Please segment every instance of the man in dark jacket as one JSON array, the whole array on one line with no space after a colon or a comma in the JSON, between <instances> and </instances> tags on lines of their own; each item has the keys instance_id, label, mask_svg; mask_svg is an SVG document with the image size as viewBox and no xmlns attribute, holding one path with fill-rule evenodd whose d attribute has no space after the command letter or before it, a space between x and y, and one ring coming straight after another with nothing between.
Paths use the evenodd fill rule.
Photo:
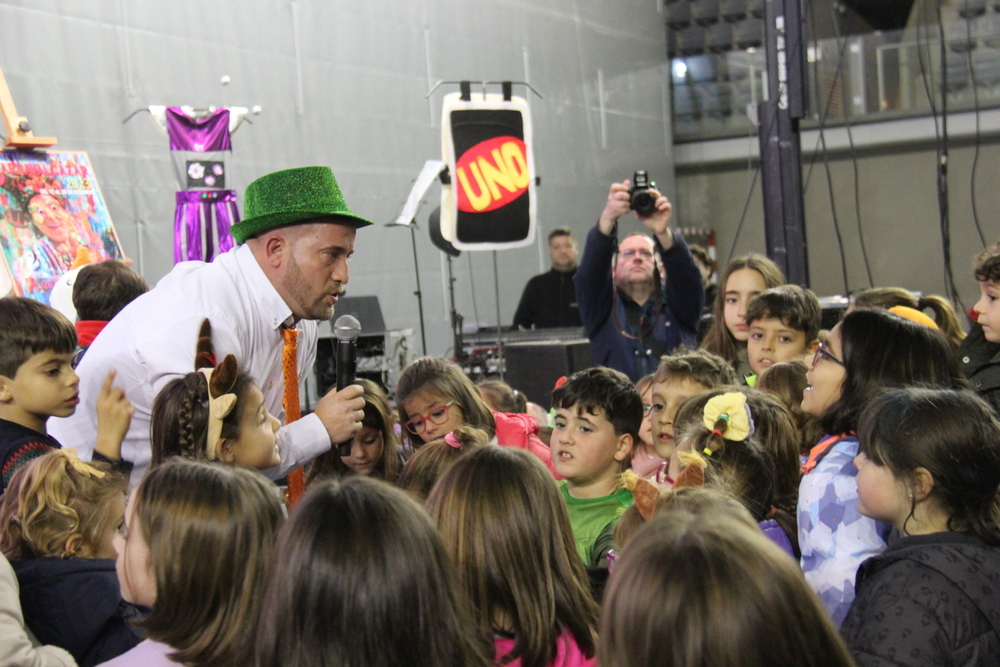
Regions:
<instances>
[{"instance_id":1,"label":"man in dark jacket","mask_svg":"<svg viewBox=\"0 0 1000 667\"><path fill-rule=\"evenodd\" d=\"M630 210L629 180L611 186L606 206L596 225L589 233L581 262L575 278L578 302L586 336L590 339L593 364L610 367L625 373L634 381L656 370L661 356L684 344L693 346L704 297L701 274L682 236L669 228L673 208L667 199L654 189L649 192L656 198L654 212L647 218L636 216L651 233L653 237L637 234L628 236L618 246L616 233L618 219Z\"/></svg>"},{"instance_id":2,"label":"man in dark jacket","mask_svg":"<svg viewBox=\"0 0 1000 667\"><path fill-rule=\"evenodd\" d=\"M566 228L558 228L549 233L548 244L552 270L529 279L525 288L514 317L514 326L526 329L539 328L580 327L581 323L575 289L574 278L577 268L577 247L571 231Z\"/></svg>"}]
</instances>

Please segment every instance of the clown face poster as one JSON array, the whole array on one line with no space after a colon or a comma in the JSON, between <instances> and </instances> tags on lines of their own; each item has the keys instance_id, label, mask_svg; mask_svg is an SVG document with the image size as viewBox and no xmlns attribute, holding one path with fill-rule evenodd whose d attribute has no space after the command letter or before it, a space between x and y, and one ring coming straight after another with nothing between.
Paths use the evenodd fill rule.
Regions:
<instances>
[{"instance_id":1,"label":"clown face poster","mask_svg":"<svg viewBox=\"0 0 1000 667\"><path fill-rule=\"evenodd\" d=\"M30 297L47 304L53 286L64 273L83 264L125 258L86 152L33 152L1 151L0 156L0 246L10 284L6 290L0 284L0 291Z\"/></svg>"}]
</instances>

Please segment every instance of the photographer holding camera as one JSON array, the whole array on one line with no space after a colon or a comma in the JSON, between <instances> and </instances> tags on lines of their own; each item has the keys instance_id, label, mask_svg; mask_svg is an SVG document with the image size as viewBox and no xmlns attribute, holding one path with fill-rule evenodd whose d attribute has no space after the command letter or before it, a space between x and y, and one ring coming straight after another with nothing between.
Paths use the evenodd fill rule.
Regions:
<instances>
[{"instance_id":1,"label":"photographer holding camera","mask_svg":"<svg viewBox=\"0 0 1000 667\"><path fill-rule=\"evenodd\" d=\"M637 171L634 188L629 180L611 185L606 205L595 227L589 232L584 252L575 277L578 303L585 332L590 340L593 364L617 369L635 381L644 375L656 371L661 356L684 344L694 346L704 297L701 275L682 236L669 228L673 206L648 181L645 171ZM617 224L619 217L634 209L637 218L653 235L633 233L617 243Z\"/></svg>"}]
</instances>

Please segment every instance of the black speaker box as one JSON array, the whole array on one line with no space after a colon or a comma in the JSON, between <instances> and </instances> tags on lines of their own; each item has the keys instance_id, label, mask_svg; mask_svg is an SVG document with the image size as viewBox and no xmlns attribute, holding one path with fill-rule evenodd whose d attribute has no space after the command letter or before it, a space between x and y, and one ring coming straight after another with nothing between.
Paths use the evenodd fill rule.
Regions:
<instances>
[{"instance_id":1,"label":"black speaker box","mask_svg":"<svg viewBox=\"0 0 1000 667\"><path fill-rule=\"evenodd\" d=\"M526 395L530 401L550 409L551 395L555 382L560 378L591 366L590 343L586 340L558 341L512 343L504 346L505 368L505 381Z\"/></svg>"}]
</instances>

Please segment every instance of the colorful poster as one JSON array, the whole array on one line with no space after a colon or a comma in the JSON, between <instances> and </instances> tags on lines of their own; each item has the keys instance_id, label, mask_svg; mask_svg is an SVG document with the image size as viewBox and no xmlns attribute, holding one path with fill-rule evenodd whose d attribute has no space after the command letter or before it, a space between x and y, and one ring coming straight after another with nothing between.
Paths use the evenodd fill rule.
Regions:
<instances>
[{"instance_id":1,"label":"colorful poster","mask_svg":"<svg viewBox=\"0 0 1000 667\"><path fill-rule=\"evenodd\" d=\"M79 265L111 259L124 259L124 254L86 152L34 152L0 151L0 243L3 260L14 292L49 304L49 294L60 276Z\"/></svg>"}]
</instances>

